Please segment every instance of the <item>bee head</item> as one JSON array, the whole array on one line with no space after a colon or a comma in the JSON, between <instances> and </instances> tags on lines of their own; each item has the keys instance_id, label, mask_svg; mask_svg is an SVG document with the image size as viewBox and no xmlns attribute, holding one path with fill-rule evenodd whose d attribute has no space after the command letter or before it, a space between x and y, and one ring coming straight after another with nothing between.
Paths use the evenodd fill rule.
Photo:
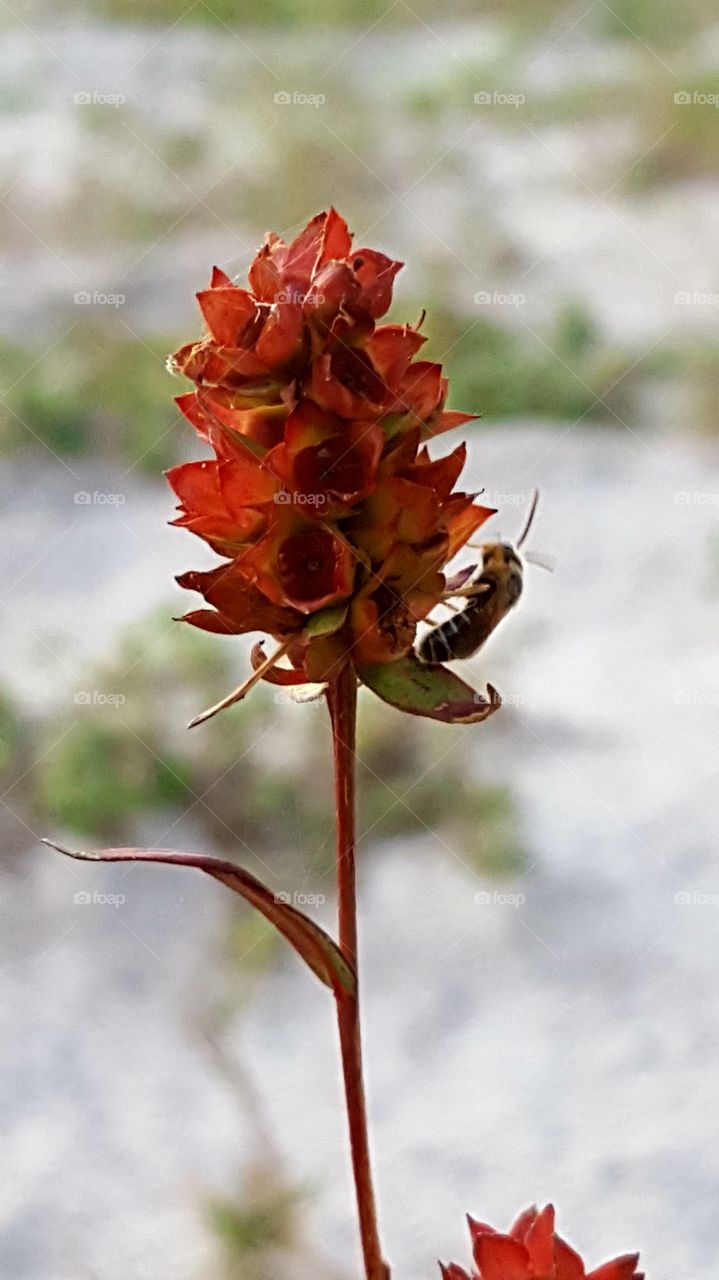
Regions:
<instances>
[{"instance_id":1,"label":"bee head","mask_svg":"<svg viewBox=\"0 0 719 1280\"><path fill-rule=\"evenodd\" d=\"M484 572L490 571L496 573L511 571L522 571L522 562L514 546L506 541L482 544L483 568Z\"/></svg>"}]
</instances>

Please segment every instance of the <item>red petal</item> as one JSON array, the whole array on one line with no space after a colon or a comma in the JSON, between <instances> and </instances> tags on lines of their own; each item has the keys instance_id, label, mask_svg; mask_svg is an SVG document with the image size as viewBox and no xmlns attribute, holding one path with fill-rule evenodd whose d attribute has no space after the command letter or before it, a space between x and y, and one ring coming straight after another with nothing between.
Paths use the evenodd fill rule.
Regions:
<instances>
[{"instance_id":1,"label":"red petal","mask_svg":"<svg viewBox=\"0 0 719 1280\"><path fill-rule=\"evenodd\" d=\"M365 353L349 347L342 347L331 354L326 353L316 358L313 364L310 394L314 400L324 407L346 418L357 419L370 417L373 412L379 413L387 401L388 389L374 369Z\"/></svg>"},{"instance_id":2,"label":"red petal","mask_svg":"<svg viewBox=\"0 0 719 1280\"><path fill-rule=\"evenodd\" d=\"M199 385L216 385L240 386L249 379L266 374L267 369L263 362L251 351L234 347L219 347L210 342L204 341L181 348L172 358L173 367Z\"/></svg>"},{"instance_id":3,"label":"red petal","mask_svg":"<svg viewBox=\"0 0 719 1280\"><path fill-rule=\"evenodd\" d=\"M196 610L188 613L177 619L204 631L215 634L234 635L238 633L229 621L213 610Z\"/></svg>"},{"instance_id":4,"label":"red petal","mask_svg":"<svg viewBox=\"0 0 719 1280\"><path fill-rule=\"evenodd\" d=\"M393 260L381 253L371 249L361 248L354 251L351 258L351 263L363 289L358 304L375 320L385 314L391 304L394 278L404 264Z\"/></svg>"},{"instance_id":5,"label":"red petal","mask_svg":"<svg viewBox=\"0 0 719 1280\"><path fill-rule=\"evenodd\" d=\"M313 279L311 287L303 301L303 307L305 311L328 323L342 307L351 306L359 295L360 287L355 275L346 263L333 261L326 264Z\"/></svg>"},{"instance_id":6,"label":"red petal","mask_svg":"<svg viewBox=\"0 0 719 1280\"><path fill-rule=\"evenodd\" d=\"M256 630L276 635L291 633L300 628L304 620L296 611L278 606L267 599L245 575L236 562L230 562L208 571L190 571L178 576L177 581L181 587L201 593L218 612L225 627L236 634Z\"/></svg>"},{"instance_id":7,"label":"red petal","mask_svg":"<svg viewBox=\"0 0 719 1280\"><path fill-rule=\"evenodd\" d=\"M624 1255L597 1268L588 1275L587 1280L641 1280L636 1271L639 1261L639 1253Z\"/></svg>"},{"instance_id":8,"label":"red petal","mask_svg":"<svg viewBox=\"0 0 719 1280\"><path fill-rule=\"evenodd\" d=\"M556 1235L555 1240L555 1280L585 1280L585 1269L581 1257L563 1240Z\"/></svg>"},{"instance_id":9,"label":"red petal","mask_svg":"<svg viewBox=\"0 0 719 1280\"><path fill-rule=\"evenodd\" d=\"M255 354L267 369L273 369L286 363L295 357L301 349L302 333L302 307L293 302L278 302L264 325L254 348Z\"/></svg>"},{"instance_id":10,"label":"red petal","mask_svg":"<svg viewBox=\"0 0 719 1280\"><path fill-rule=\"evenodd\" d=\"M212 419L200 403L197 392L193 391L175 398L175 402L183 415L195 429L200 437L209 442Z\"/></svg>"},{"instance_id":11,"label":"red petal","mask_svg":"<svg viewBox=\"0 0 719 1280\"><path fill-rule=\"evenodd\" d=\"M213 266L210 285L211 288L215 288L232 285L232 280L220 267Z\"/></svg>"},{"instance_id":12,"label":"red petal","mask_svg":"<svg viewBox=\"0 0 719 1280\"><path fill-rule=\"evenodd\" d=\"M256 311L256 302L250 293L231 284L198 292L196 296L213 340L221 346L234 347L238 345L239 338L249 321L254 318Z\"/></svg>"},{"instance_id":13,"label":"red petal","mask_svg":"<svg viewBox=\"0 0 719 1280\"><path fill-rule=\"evenodd\" d=\"M312 219L286 248L281 257L282 283L308 284L316 264L321 255L328 218L328 213L324 211Z\"/></svg>"},{"instance_id":14,"label":"red petal","mask_svg":"<svg viewBox=\"0 0 719 1280\"><path fill-rule=\"evenodd\" d=\"M377 328L367 343L366 350L374 367L388 385L393 386L406 372L411 360L427 339L407 325L387 324Z\"/></svg>"},{"instance_id":15,"label":"red petal","mask_svg":"<svg viewBox=\"0 0 719 1280\"><path fill-rule=\"evenodd\" d=\"M424 361L417 361L409 367L397 392L397 409L409 414L411 419L419 424L425 423L441 401L444 391L441 365Z\"/></svg>"},{"instance_id":16,"label":"red petal","mask_svg":"<svg viewBox=\"0 0 719 1280\"><path fill-rule=\"evenodd\" d=\"M249 550L243 562L263 592L273 601L310 613L314 612L349 595L353 586L356 560L348 546L328 528L298 523L294 517L281 522Z\"/></svg>"},{"instance_id":17,"label":"red petal","mask_svg":"<svg viewBox=\"0 0 719 1280\"><path fill-rule=\"evenodd\" d=\"M493 1235L498 1234L494 1228L487 1224L474 1219L468 1213L467 1219L473 1244L480 1235L486 1234Z\"/></svg>"},{"instance_id":18,"label":"red petal","mask_svg":"<svg viewBox=\"0 0 719 1280\"><path fill-rule=\"evenodd\" d=\"M227 510L220 491L218 474L219 465L215 459L180 464L166 472L166 478L179 499L181 507L187 512L208 515L227 516Z\"/></svg>"},{"instance_id":19,"label":"red petal","mask_svg":"<svg viewBox=\"0 0 719 1280\"><path fill-rule=\"evenodd\" d=\"M183 528L206 541L220 555L234 557L246 548L247 543L261 534L266 526L266 517L259 511L248 508L241 519L216 516L184 515L171 522L173 526Z\"/></svg>"},{"instance_id":20,"label":"red petal","mask_svg":"<svg viewBox=\"0 0 719 1280\"><path fill-rule=\"evenodd\" d=\"M468 422L478 420L480 415L470 414L452 410L443 410L424 424L424 435L428 437L434 437L453 429Z\"/></svg>"},{"instance_id":21,"label":"red petal","mask_svg":"<svg viewBox=\"0 0 719 1280\"><path fill-rule=\"evenodd\" d=\"M445 1267L441 1262L439 1265L443 1280L471 1280L470 1275L461 1268L454 1264Z\"/></svg>"},{"instance_id":22,"label":"red petal","mask_svg":"<svg viewBox=\"0 0 719 1280\"><path fill-rule=\"evenodd\" d=\"M549 1276L552 1272L554 1261L554 1237L555 1215L554 1207L550 1204L538 1214L526 1232L524 1240L532 1265L534 1274L538 1276Z\"/></svg>"},{"instance_id":23,"label":"red petal","mask_svg":"<svg viewBox=\"0 0 719 1280\"><path fill-rule=\"evenodd\" d=\"M483 523L496 513L495 509L475 505L469 496L464 494L455 494L445 503L442 511L450 541L447 559L451 560L456 553L461 549Z\"/></svg>"},{"instance_id":24,"label":"red petal","mask_svg":"<svg viewBox=\"0 0 719 1280\"><path fill-rule=\"evenodd\" d=\"M406 469L403 473L404 477L414 481L418 484L430 487L439 498L443 500L448 499L466 462L466 445L462 444L446 457L430 462L418 463Z\"/></svg>"},{"instance_id":25,"label":"red petal","mask_svg":"<svg viewBox=\"0 0 719 1280\"><path fill-rule=\"evenodd\" d=\"M286 405L279 403L271 403L248 407L239 393L215 388L203 389L197 395L201 412L206 422L210 441L217 450L219 444L228 445L234 457L243 441L232 441L233 436L245 437L263 448L271 448L281 440L288 409Z\"/></svg>"},{"instance_id":26,"label":"red petal","mask_svg":"<svg viewBox=\"0 0 719 1280\"><path fill-rule=\"evenodd\" d=\"M256 298L262 301L273 302L279 289L280 281L280 274L277 259L280 251L286 247L280 238L273 233L268 233L264 243L256 255L249 269L248 277L251 288Z\"/></svg>"},{"instance_id":27,"label":"red petal","mask_svg":"<svg viewBox=\"0 0 719 1280\"><path fill-rule=\"evenodd\" d=\"M537 1219L539 1211L537 1206L533 1205L526 1210L522 1212L512 1226L509 1233L514 1238L523 1241L527 1232Z\"/></svg>"},{"instance_id":28,"label":"red petal","mask_svg":"<svg viewBox=\"0 0 719 1280\"><path fill-rule=\"evenodd\" d=\"M260 505L272 501L278 489L278 480L265 466L259 465L248 452L230 461L224 461L219 464L218 473L219 488L228 515L232 518L243 519L246 507Z\"/></svg>"},{"instance_id":29,"label":"red petal","mask_svg":"<svg viewBox=\"0 0 719 1280\"><path fill-rule=\"evenodd\" d=\"M346 258L351 250L353 238L348 229L347 223L332 206L326 215L321 247L315 266L316 271L331 260L341 260Z\"/></svg>"},{"instance_id":30,"label":"red petal","mask_svg":"<svg viewBox=\"0 0 719 1280\"><path fill-rule=\"evenodd\" d=\"M508 1236L495 1234L491 1235L482 1234L477 1237L474 1247L474 1255L482 1280L531 1280L531 1273L527 1251L522 1244Z\"/></svg>"}]
</instances>

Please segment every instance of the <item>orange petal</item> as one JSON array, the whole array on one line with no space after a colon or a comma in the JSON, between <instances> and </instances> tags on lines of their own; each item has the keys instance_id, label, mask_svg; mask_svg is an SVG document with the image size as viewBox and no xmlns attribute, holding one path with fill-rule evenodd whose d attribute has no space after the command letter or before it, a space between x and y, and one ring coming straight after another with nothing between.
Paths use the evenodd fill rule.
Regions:
<instances>
[{"instance_id":1,"label":"orange petal","mask_svg":"<svg viewBox=\"0 0 719 1280\"><path fill-rule=\"evenodd\" d=\"M455 494L444 504L442 512L449 537L448 561L452 559L485 521L495 514L497 510L474 504L470 496L465 494Z\"/></svg>"},{"instance_id":2,"label":"orange petal","mask_svg":"<svg viewBox=\"0 0 719 1280\"><path fill-rule=\"evenodd\" d=\"M587 1276L587 1280L644 1280L636 1273L640 1254L636 1254L625 1255L605 1264L594 1270Z\"/></svg>"},{"instance_id":3,"label":"orange petal","mask_svg":"<svg viewBox=\"0 0 719 1280\"><path fill-rule=\"evenodd\" d=\"M230 347L237 346L239 338L249 321L254 318L256 311L256 302L250 293L230 283L199 292L196 296L213 341L221 346Z\"/></svg>"},{"instance_id":4,"label":"orange petal","mask_svg":"<svg viewBox=\"0 0 719 1280\"><path fill-rule=\"evenodd\" d=\"M554 1239L555 1213L553 1205L548 1205L537 1215L532 1223L528 1228L524 1237L524 1243L530 1258L534 1274L538 1276L550 1275L554 1264Z\"/></svg>"},{"instance_id":5,"label":"orange petal","mask_svg":"<svg viewBox=\"0 0 719 1280\"><path fill-rule=\"evenodd\" d=\"M555 1280L585 1280L585 1271L583 1262L577 1253L564 1241L559 1237L555 1235Z\"/></svg>"},{"instance_id":6,"label":"orange petal","mask_svg":"<svg viewBox=\"0 0 719 1280\"><path fill-rule=\"evenodd\" d=\"M523 1245L509 1236L495 1234L493 1235L478 1235L474 1245L474 1256L483 1280L532 1280L528 1255Z\"/></svg>"}]
</instances>

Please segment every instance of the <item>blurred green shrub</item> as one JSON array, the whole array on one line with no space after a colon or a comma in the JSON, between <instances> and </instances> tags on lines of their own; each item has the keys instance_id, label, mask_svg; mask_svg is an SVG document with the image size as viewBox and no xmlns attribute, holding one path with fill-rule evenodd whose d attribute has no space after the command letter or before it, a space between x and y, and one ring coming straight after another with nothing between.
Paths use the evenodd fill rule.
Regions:
<instances>
[{"instance_id":1,"label":"blurred green shrub","mask_svg":"<svg viewBox=\"0 0 719 1280\"><path fill-rule=\"evenodd\" d=\"M601 336L587 311L578 304L567 304L560 310L554 327L541 342L524 328L504 329L481 318L474 323L440 307L429 308L425 329L429 339L426 358L440 359L446 351L451 368L450 405L479 413L486 419L537 417L575 420L582 417L613 422L612 409L621 417L632 411L633 398L645 375L639 367L632 369L633 357L615 350Z\"/></svg>"},{"instance_id":2,"label":"blurred green shrub","mask_svg":"<svg viewBox=\"0 0 719 1280\"><path fill-rule=\"evenodd\" d=\"M182 420L173 402L173 386L165 367L166 355L175 345L171 339L156 338L141 342L130 335L86 327L84 323L76 325L38 361L36 352L15 344L0 343L0 451L5 454L43 444L59 456L79 456L88 453L117 460L155 474L176 459L183 439Z\"/></svg>"}]
</instances>

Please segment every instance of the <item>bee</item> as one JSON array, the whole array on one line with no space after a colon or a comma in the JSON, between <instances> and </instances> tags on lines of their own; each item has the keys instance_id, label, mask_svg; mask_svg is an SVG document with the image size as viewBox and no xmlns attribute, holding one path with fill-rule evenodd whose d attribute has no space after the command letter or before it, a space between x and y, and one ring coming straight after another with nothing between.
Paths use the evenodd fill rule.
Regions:
<instances>
[{"instance_id":1,"label":"bee","mask_svg":"<svg viewBox=\"0 0 719 1280\"><path fill-rule=\"evenodd\" d=\"M467 600L466 606L451 617L433 628L422 640L418 654L422 661L436 664L470 657L478 651L502 620L518 601L523 590L523 562L518 553L524 543L532 525L538 502L538 492L535 491L525 525L515 547L511 543L497 542L482 544L482 562L478 575L470 578L458 588L447 591L447 598L462 596ZM536 557L533 563L542 563Z\"/></svg>"}]
</instances>

